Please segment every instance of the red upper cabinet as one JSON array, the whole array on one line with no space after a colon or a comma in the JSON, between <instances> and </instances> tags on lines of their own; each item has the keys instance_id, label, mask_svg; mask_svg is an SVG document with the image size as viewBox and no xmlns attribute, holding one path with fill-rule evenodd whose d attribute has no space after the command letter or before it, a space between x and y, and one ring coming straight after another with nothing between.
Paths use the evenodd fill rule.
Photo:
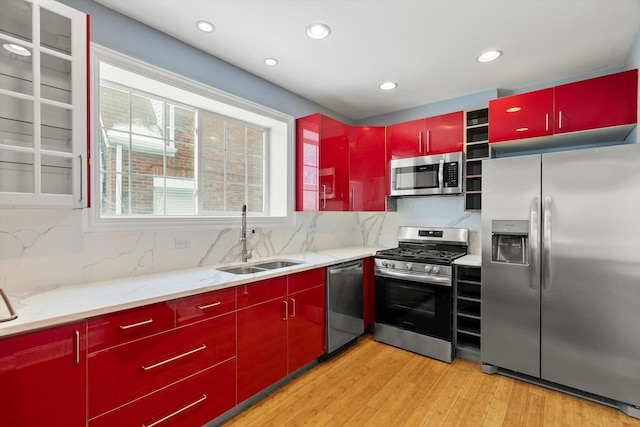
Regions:
<instances>
[{"instance_id":1,"label":"red upper cabinet","mask_svg":"<svg viewBox=\"0 0 640 427\"><path fill-rule=\"evenodd\" d=\"M549 135L553 134L553 88L550 88L497 99L489 101L489 115L490 119L489 134L489 141L493 143L498 142Z\"/></svg>"},{"instance_id":2,"label":"red upper cabinet","mask_svg":"<svg viewBox=\"0 0 640 427\"><path fill-rule=\"evenodd\" d=\"M296 120L297 130L296 157L297 168L296 211L344 211L349 209L349 190L348 186L349 166L349 126L329 117L317 113Z\"/></svg>"},{"instance_id":3,"label":"red upper cabinet","mask_svg":"<svg viewBox=\"0 0 640 427\"><path fill-rule=\"evenodd\" d=\"M613 141L626 137L631 129L620 129L618 133L609 131L617 127L623 127L637 122L638 70L630 70L622 72L527 93L497 99L489 101L489 142L492 143L563 134L580 131L601 129L608 131L597 135L588 136L580 135L574 142L583 143ZM573 141L565 135L563 141L569 143Z\"/></svg>"},{"instance_id":4,"label":"red upper cabinet","mask_svg":"<svg viewBox=\"0 0 640 427\"><path fill-rule=\"evenodd\" d=\"M384 211L387 192L385 158L385 127L354 126L350 128L349 147L349 187L350 211Z\"/></svg>"},{"instance_id":5,"label":"red upper cabinet","mask_svg":"<svg viewBox=\"0 0 640 427\"><path fill-rule=\"evenodd\" d=\"M460 111L426 118L424 121L425 125L424 139L425 153L428 155L463 151L464 135L464 111Z\"/></svg>"},{"instance_id":6,"label":"red upper cabinet","mask_svg":"<svg viewBox=\"0 0 640 427\"><path fill-rule=\"evenodd\" d=\"M395 159L421 156L426 154L425 137L425 127L424 118L412 121L395 124L387 127L386 132L387 155L388 159Z\"/></svg>"},{"instance_id":7,"label":"red upper cabinet","mask_svg":"<svg viewBox=\"0 0 640 427\"><path fill-rule=\"evenodd\" d=\"M86 426L86 322L77 323L11 337L0 340L0 424L4 426L44 426L77 427Z\"/></svg>"},{"instance_id":8,"label":"red upper cabinet","mask_svg":"<svg viewBox=\"0 0 640 427\"><path fill-rule=\"evenodd\" d=\"M632 124L637 122L637 101L638 69L627 71L559 86L555 87L555 133L562 133Z\"/></svg>"}]
</instances>

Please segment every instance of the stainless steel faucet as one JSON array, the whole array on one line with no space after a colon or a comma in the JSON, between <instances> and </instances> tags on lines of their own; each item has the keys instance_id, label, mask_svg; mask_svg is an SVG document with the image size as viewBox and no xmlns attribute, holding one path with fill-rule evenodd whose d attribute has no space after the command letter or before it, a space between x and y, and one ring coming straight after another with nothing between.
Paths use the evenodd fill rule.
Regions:
<instances>
[{"instance_id":1,"label":"stainless steel faucet","mask_svg":"<svg viewBox=\"0 0 640 427\"><path fill-rule=\"evenodd\" d=\"M243 204L242 209L242 229L241 233L242 251L241 256L242 262L245 262L252 257L251 253L247 253L247 237L246 218L246 214L247 208L246 204Z\"/></svg>"}]
</instances>

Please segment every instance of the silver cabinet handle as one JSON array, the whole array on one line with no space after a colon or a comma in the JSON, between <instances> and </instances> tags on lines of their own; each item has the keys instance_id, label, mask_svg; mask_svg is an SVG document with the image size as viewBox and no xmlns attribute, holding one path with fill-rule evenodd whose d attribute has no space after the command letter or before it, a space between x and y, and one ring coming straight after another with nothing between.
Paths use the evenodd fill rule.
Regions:
<instances>
[{"instance_id":1,"label":"silver cabinet handle","mask_svg":"<svg viewBox=\"0 0 640 427\"><path fill-rule=\"evenodd\" d=\"M530 267L530 289L539 289L540 283L540 270L539 225L540 218L539 217L539 198L536 197L532 199L530 209L530 228L529 245L531 258Z\"/></svg>"},{"instance_id":2,"label":"silver cabinet handle","mask_svg":"<svg viewBox=\"0 0 640 427\"><path fill-rule=\"evenodd\" d=\"M562 129L562 111L559 111L559 129Z\"/></svg>"},{"instance_id":3,"label":"silver cabinet handle","mask_svg":"<svg viewBox=\"0 0 640 427\"><path fill-rule=\"evenodd\" d=\"M543 247L544 261L543 268L544 272L543 289L547 291L551 289L552 285L551 280L551 251L552 229L552 216L551 212L552 204L552 200L551 196L546 196L544 202L544 208L542 229L543 233Z\"/></svg>"},{"instance_id":4,"label":"silver cabinet handle","mask_svg":"<svg viewBox=\"0 0 640 427\"><path fill-rule=\"evenodd\" d=\"M296 314L296 300L294 298L290 298L290 299L292 302L292 313L290 317L293 318L295 318Z\"/></svg>"},{"instance_id":5,"label":"silver cabinet handle","mask_svg":"<svg viewBox=\"0 0 640 427\"><path fill-rule=\"evenodd\" d=\"M2 319L0 319L0 322L4 322L13 320L17 318L18 316L11 304L8 298L2 289L0 289L0 295L2 298L9 312L9 317Z\"/></svg>"},{"instance_id":6,"label":"silver cabinet handle","mask_svg":"<svg viewBox=\"0 0 640 427\"><path fill-rule=\"evenodd\" d=\"M352 188L351 191L351 210L354 211L355 209L355 189Z\"/></svg>"},{"instance_id":7,"label":"silver cabinet handle","mask_svg":"<svg viewBox=\"0 0 640 427\"><path fill-rule=\"evenodd\" d=\"M547 112L545 115L545 131L549 132L549 115Z\"/></svg>"},{"instance_id":8,"label":"silver cabinet handle","mask_svg":"<svg viewBox=\"0 0 640 427\"><path fill-rule=\"evenodd\" d=\"M440 192L442 192L444 183L443 184L444 174L444 160L440 160L439 164L438 175L438 180L439 184Z\"/></svg>"},{"instance_id":9,"label":"silver cabinet handle","mask_svg":"<svg viewBox=\"0 0 640 427\"><path fill-rule=\"evenodd\" d=\"M186 352L149 366L142 365L141 367L144 371L148 371L159 367L175 361L196 353L202 351L206 349L206 345L201 343L200 347Z\"/></svg>"},{"instance_id":10,"label":"silver cabinet handle","mask_svg":"<svg viewBox=\"0 0 640 427\"><path fill-rule=\"evenodd\" d=\"M283 301L285 308L285 314L282 320L285 321L288 319L288 305L287 301Z\"/></svg>"},{"instance_id":11,"label":"silver cabinet handle","mask_svg":"<svg viewBox=\"0 0 640 427\"><path fill-rule=\"evenodd\" d=\"M323 197L322 195L323 202L322 207L323 209L326 208L326 185L322 185L323 193Z\"/></svg>"},{"instance_id":12,"label":"silver cabinet handle","mask_svg":"<svg viewBox=\"0 0 640 427\"><path fill-rule=\"evenodd\" d=\"M422 132L418 132L418 153L421 154L422 154Z\"/></svg>"},{"instance_id":13,"label":"silver cabinet handle","mask_svg":"<svg viewBox=\"0 0 640 427\"><path fill-rule=\"evenodd\" d=\"M205 401L208 397L203 393L201 398L189 404L158 420L150 424L142 424L142 427L153 427L157 426L175 416Z\"/></svg>"},{"instance_id":14,"label":"silver cabinet handle","mask_svg":"<svg viewBox=\"0 0 640 427\"><path fill-rule=\"evenodd\" d=\"M83 157L80 153L79 157L80 161L80 195L79 202L82 202L83 200Z\"/></svg>"},{"instance_id":15,"label":"silver cabinet handle","mask_svg":"<svg viewBox=\"0 0 640 427\"><path fill-rule=\"evenodd\" d=\"M149 319L139 322L127 325L121 325L120 328L122 330L127 330L146 325L150 324L154 321L152 320L154 319L150 318Z\"/></svg>"},{"instance_id":16,"label":"silver cabinet handle","mask_svg":"<svg viewBox=\"0 0 640 427\"><path fill-rule=\"evenodd\" d=\"M204 310L218 306L222 304L221 301L216 301L216 302L204 305L197 305L196 308L200 310Z\"/></svg>"},{"instance_id":17,"label":"silver cabinet handle","mask_svg":"<svg viewBox=\"0 0 640 427\"><path fill-rule=\"evenodd\" d=\"M80 364L80 332L76 329L74 332L74 361L76 365Z\"/></svg>"},{"instance_id":18,"label":"silver cabinet handle","mask_svg":"<svg viewBox=\"0 0 640 427\"><path fill-rule=\"evenodd\" d=\"M430 148L430 130L427 130L426 133L426 153L429 153L431 151Z\"/></svg>"}]
</instances>

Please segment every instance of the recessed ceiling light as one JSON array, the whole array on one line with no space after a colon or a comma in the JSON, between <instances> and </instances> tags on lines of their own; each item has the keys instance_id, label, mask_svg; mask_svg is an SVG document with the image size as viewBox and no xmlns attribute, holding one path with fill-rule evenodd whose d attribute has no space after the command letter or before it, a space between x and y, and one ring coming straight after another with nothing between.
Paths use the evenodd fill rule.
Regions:
<instances>
[{"instance_id":1,"label":"recessed ceiling light","mask_svg":"<svg viewBox=\"0 0 640 427\"><path fill-rule=\"evenodd\" d=\"M21 46L14 44L6 43L8 44L3 44L3 48L8 51L15 54L22 56L31 56L31 52L27 49Z\"/></svg>"},{"instance_id":2,"label":"recessed ceiling light","mask_svg":"<svg viewBox=\"0 0 640 427\"><path fill-rule=\"evenodd\" d=\"M201 20L196 22L196 25L199 30L207 33L212 32L215 30L215 26L211 23L207 21Z\"/></svg>"},{"instance_id":3,"label":"recessed ceiling light","mask_svg":"<svg viewBox=\"0 0 640 427\"><path fill-rule=\"evenodd\" d=\"M329 36L331 32L330 27L324 24L320 23L315 23L310 25L306 28L306 32L307 36L313 39L323 39Z\"/></svg>"},{"instance_id":4,"label":"recessed ceiling light","mask_svg":"<svg viewBox=\"0 0 640 427\"><path fill-rule=\"evenodd\" d=\"M385 82L379 85L379 89L386 91L395 89L398 86L397 83L393 82Z\"/></svg>"},{"instance_id":5,"label":"recessed ceiling light","mask_svg":"<svg viewBox=\"0 0 640 427\"><path fill-rule=\"evenodd\" d=\"M493 61L499 58L502 54L502 52L497 50L489 50L479 55L476 59L477 61L482 63L489 62Z\"/></svg>"},{"instance_id":6,"label":"recessed ceiling light","mask_svg":"<svg viewBox=\"0 0 640 427\"><path fill-rule=\"evenodd\" d=\"M266 58L264 61L265 64L269 66L273 66L277 65L279 61L277 59L273 58Z\"/></svg>"}]
</instances>

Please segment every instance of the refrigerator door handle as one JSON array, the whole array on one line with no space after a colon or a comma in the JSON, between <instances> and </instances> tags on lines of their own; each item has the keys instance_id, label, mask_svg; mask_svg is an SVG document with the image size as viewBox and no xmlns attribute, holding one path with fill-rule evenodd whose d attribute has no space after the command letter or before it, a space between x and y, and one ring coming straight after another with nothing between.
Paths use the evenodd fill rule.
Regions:
<instances>
[{"instance_id":1,"label":"refrigerator door handle","mask_svg":"<svg viewBox=\"0 0 640 427\"><path fill-rule=\"evenodd\" d=\"M543 215L543 222L542 226L543 230L543 253L544 257L543 262L543 267L544 275L542 284L543 290L548 291L550 290L552 285L551 278L551 249L552 227L552 219L551 210L553 201L551 195L544 198Z\"/></svg>"},{"instance_id":2,"label":"refrigerator door handle","mask_svg":"<svg viewBox=\"0 0 640 427\"><path fill-rule=\"evenodd\" d=\"M530 288L535 290L540 288L540 249L539 245L540 239L540 217L540 209L539 198L536 197L532 199L530 209L530 216L529 245L531 258L530 267Z\"/></svg>"}]
</instances>

